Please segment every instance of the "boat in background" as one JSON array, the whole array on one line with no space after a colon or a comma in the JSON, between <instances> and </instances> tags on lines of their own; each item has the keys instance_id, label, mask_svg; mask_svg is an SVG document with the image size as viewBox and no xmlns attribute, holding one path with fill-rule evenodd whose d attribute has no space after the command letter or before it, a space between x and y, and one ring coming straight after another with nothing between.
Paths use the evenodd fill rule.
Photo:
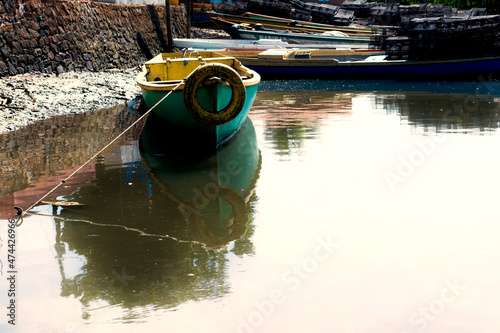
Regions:
<instances>
[{"instance_id":1,"label":"boat in background","mask_svg":"<svg viewBox=\"0 0 500 333\"><path fill-rule=\"evenodd\" d=\"M304 21L300 21L272 16L265 15L246 12L242 15L233 15L214 12L210 10L207 14L214 24L223 29L230 28L223 22L230 22L238 24L243 24L254 25L259 24L267 28L282 29L287 29L293 31L311 32L320 33L328 31L338 31L343 32L349 35L365 35L370 36L372 32L370 28L355 26L338 26Z\"/></svg>"},{"instance_id":2,"label":"boat in background","mask_svg":"<svg viewBox=\"0 0 500 333\"><path fill-rule=\"evenodd\" d=\"M426 80L435 79L439 80L454 79L480 79L481 75L500 74L500 56L463 59L431 60L387 60L385 55L368 57L362 60L348 61L340 61L334 58L313 57L312 53L301 50L269 50L261 53L256 57L238 57L243 65L259 72L264 79L303 79L307 78L322 79L381 79Z\"/></svg>"},{"instance_id":3,"label":"boat in background","mask_svg":"<svg viewBox=\"0 0 500 333\"><path fill-rule=\"evenodd\" d=\"M238 49L225 49L217 50L216 52L222 55L234 57L246 61L250 58L258 59L259 57L272 56L272 54L278 54L279 58L283 54L288 54L288 57L300 58L325 59L333 58L342 61L364 60L368 57L385 55L385 51L381 50L363 50L341 49L325 49L303 48L292 48L284 49L277 48L275 49L269 49L265 51L260 50L246 49L236 50Z\"/></svg>"},{"instance_id":4,"label":"boat in background","mask_svg":"<svg viewBox=\"0 0 500 333\"><path fill-rule=\"evenodd\" d=\"M303 33L283 31L274 30L252 29L240 29L240 26L233 26L233 28L239 37L243 39L256 40L275 39L279 39L285 42L297 45L297 46L302 44L327 45L331 47L347 47L361 49L368 49L371 41L370 37L360 36L350 36L344 33L336 31L332 31L321 33Z\"/></svg>"},{"instance_id":5,"label":"boat in background","mask_svg":"<svg viewBox=\"0 0 500 333\"><path fill-rule=\"evenodd\" d=\"M141 88L145 103L149 108L153 108L152 115L169 130L177 133L176 138L183 142L193 142L201 148L207 148L216 147L222 144L235 134L247 117L254 100L260 80L260 74L243 66L235 57L228 57L212 52L185 52L180 53L163 53L146 62L136 79L137 83Z\"/></svg>"},{"instance_id":6,"label":"boat in background","mask_svg":"<svg viewBox=\"0 0 500 333\"><path fill-rule=\"evenodd\" d=\"M278 39L261 40L257 41L245 39L213 39L191 38L174 38L174 43L177 48L186 48L196 50L207 50L230 49L246 49L265 50L275 48L282 48L293 47L293 45Z\"/></svg>"},{"instance_id":7,"label":"boat in background","mask_svg":"<svg viewBox=\"0 0 500 333\"><path fill-rule=\"evenodd\" d=\"M192 5L193 5L192 12L192 22L193 22L197 23L200 27L211 23L211 21L207 14L207 12L212 10L212 4L208 3L199 3L193 2Z\"/></svg>"},{"instance_id":8,"label":"boat in background","mask_svg":"<svg viewBox=\"0 0 500 333\"><path fill-rule=\"evenodd\" d=\"M371 36L350 36L340 31L328 31L320 33L297 31L291 31L287 29L271 29L265 28L261 25L250 25L245 23L241 24L218 18L212 18L213 22L227 33L234 39L262 40L269 39L275 40L277 39L287 43L297 45L295 46L306 44L323 45L330 48L345 47L364 49L368 49L371 41Z\"/></svg>"},{"instance_id":9,"label":"boat in background","mask_svg":"<svg viewBox=\"0 0 500 333\"><path fill-rule=\"evenodd\" d=\"M336 55L342 53L363 53L369 55L376 55L383 54L385 50L367 49L352 49L347 46L341 46L335 47L329 44L293 44L285 42L280 39L263 39L259 40L237 39L209 39L193 38L189 39L185 38L174 38L174 42L176 47L194 50L211 50L220 53L220 50L240 51L257 52L261 52L270 49L323 49L325 54ZM228 52L223 52L220 54L228 55Z\"/></svg>"}]
</instances>

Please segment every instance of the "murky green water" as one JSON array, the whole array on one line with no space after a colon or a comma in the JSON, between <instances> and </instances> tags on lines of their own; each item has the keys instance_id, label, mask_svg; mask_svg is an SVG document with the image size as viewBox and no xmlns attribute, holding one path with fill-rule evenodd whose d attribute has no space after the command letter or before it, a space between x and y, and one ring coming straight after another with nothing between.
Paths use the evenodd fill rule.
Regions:
<instances>
[{"instance_id":1,"label":"murky green water","mask_svg":"<svg viewBox=\"0 0 500 333\"><path fill-rule=\"evenodd\" d=\"M184 158L175 151L154 145L137 130L85 168L47 199L77 202L84 206L63 208L45 204L37 206L16 231L14 261L10 256L8 225L3 219L0 232L0 277L1 331L28 332L326 332L499 332L497 317L500 295L500 225L498 215L500 155L499 117L500 83L424 83L336 81L263 82L248 121L237 136L214 156L206 158ZM135 118L125 107L119 106L85 115L74 115L36 124L20 131L0 136L0 168L4 181L0 190L0 219L12 216L14 205L26 208L84 162ZM15 327L8 324L11 300L15 300ZM15 270L15 296L9 296L11 270Z\"/></svg>"}]
</instances>

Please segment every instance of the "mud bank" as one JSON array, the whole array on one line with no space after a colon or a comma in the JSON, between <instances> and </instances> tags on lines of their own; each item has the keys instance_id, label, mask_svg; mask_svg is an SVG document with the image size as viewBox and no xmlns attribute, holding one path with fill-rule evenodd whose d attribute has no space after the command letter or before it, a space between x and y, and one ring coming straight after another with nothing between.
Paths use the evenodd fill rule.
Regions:
<instances>
[{"instance_id":1,"label":"mud bank","mask_svg":"<svg viewBox=\"0 0 500 333\"><path fill-rule=\"evenodd\" d=\"M138 73L139 69L129 69L127 70L111 70L99 72L88 72L90 71L64 73L59 75L34 73L13 76L0 79L0 133L16 130L23 126L33 123L38 120L69 113L79 113L97 110L128 102L140 95L140 90L136 84L135 77Z\"/></svg>"}]
</instances>

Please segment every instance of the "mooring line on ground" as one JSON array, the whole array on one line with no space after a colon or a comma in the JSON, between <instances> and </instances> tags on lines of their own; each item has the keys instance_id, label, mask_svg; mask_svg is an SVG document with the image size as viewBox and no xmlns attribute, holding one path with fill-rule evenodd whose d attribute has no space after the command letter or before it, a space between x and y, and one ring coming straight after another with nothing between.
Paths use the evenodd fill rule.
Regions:
<instances>
[{"instance_id":1,"label":"mooring line on ground","mask_svg":"<svg viewBox=\"0 0 500 333\"><path fill-rule=\"evenodd\" d=\"M20 207L16 206L14 207L17 211L18 218L16 222L16 228L23 224L23 218L27 212L34 208L36 205L47 197L62 185L64 184L77 173L93 160L101 154L113 144L127 132L135 126L141 121L156 107L180 86L184 83L187 78L185 78L181 81L164 96L160 99L148 110L135 121L128 127L112 140L104 147L96 153L89 159L77 169L44 195L30 206L30 207L24 210Z\"/></svg>"}]
</instances>

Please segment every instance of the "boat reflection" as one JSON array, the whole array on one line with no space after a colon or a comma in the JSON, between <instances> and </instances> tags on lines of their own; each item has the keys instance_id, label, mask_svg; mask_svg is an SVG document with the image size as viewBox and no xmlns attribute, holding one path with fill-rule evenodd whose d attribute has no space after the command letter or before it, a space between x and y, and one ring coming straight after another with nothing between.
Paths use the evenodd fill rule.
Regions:
<instances>
[{"instance_id":1,"label":"boat reflection","mask_svg":"<svg viewBox=\"0 0 500 333\"><path fill-rule=\"evenodd\" d=\"M251 112L252 119L261 122L265 129L264 134L267 142L273 142L275 153L285 159L289 156L298 154L306 140L319 138L321 134L320 128L330 121L349 121L352 114L352 93L342 93L312 89L279 91L271 90L263 90L258 93ZM264 89L270 88L268 84L264 84Z\"/></svg>"},{"instance_id":2,"label":"boat reflection","mask_svg":"<svg viewBox=\"0 0 500 333\"><path fill-rule=\"evenodd\" d=\"M213 154L206 157L207 151L198 151L193 147L165 146L165 142L172 140L153 126L146 126L142 133L141 142L142 154L151 179L164 195L174 202L187 223L192 239L202 243L209 247L219 247L239 238L244 234L248 220L246 205L253 193L260 170L261 164L261 157L257 146L255 130L250 119L247 119L235 136Z\"/></svg>"},{"instance_id":3,"label":"boat reflection","mask_svg":"<svg viewBox=\"0 0 500 333\"><path fill-rule=\"evenodd\" d=\"M446 94L412 93L407 93L403 95L398 94L376 98L376 102L377 108L388 110L399 113L402 120L411 125L413 129L422 129L426 132L445 133L449 132L472 133L484 134L497 131L500 123L500 98L489 95L461 94L452 93Z\"/></svg>"},{"instance_id":4,"label":"boat reflection","mask_svg":"<svg viewBox=\"0 0 500 333\"><path fill-rule=\"evenodd\" d=\"M237 255L252 253L253 246L249 239L252 233L253 205L256 199L254 192L261 165L261 155L256 143L255 129L248 119L234 138L220 148L215 155L201 157L190 154L179 156L156 141L158 134L164 139L165 135L146 126L142 133L140 153L138 146L122 146L96 164L95 186L81 188L64 199L81 203L82 207L55 211L60 236L56 245L61 263L63 297L73 295L80 297L84 305L103 300L113 304L122 304L126 308L149 305L168 307L176 306L186 301L217 297L228 292L229 287L226 281L226 255L230 252ZM83 256L85 263L76 276L69 276L63 262L69 252Z\"/></svg>"},{"instance_id":5,"label":"boat reflection","mask_svg":"<svg viewBox=\"0 0 500 333\"><path fill-rule=\"evenodd\" d=\"M478 77L476 81L437 81L355 80L318 81L311 80L263 81L260 86L261 90L253 107L258 111L260 106L269 106L270 100L276 100L282 95L282 101L289 96L295 103L282 103L282 108L288 107L299 110L293 114L302 114L301 118L297 118L297 125L307 123L312 126L313 121L307 121L307 116L316 122L316 128L322 120L332 116L333 112L340 111L349 116L355 99L364 98L372 101L372 108L387 113L399 114L402 122L410 124L414 130L422 130L432 132L438 132L487 133L498 129L500 122L499 116L500 96L500 82L487 77ZM273 132L275 128L279 127L280 108L275 108L275 117L271 119L272 111L266 115L266 132ZM308 101L309 107L299 102L304 94L317 99ZM344 101L342 107L337 103ZM310 109L315 112L306 112ZM323 96L320 100L317 96Z\"/></svg>"}]
</instances>

